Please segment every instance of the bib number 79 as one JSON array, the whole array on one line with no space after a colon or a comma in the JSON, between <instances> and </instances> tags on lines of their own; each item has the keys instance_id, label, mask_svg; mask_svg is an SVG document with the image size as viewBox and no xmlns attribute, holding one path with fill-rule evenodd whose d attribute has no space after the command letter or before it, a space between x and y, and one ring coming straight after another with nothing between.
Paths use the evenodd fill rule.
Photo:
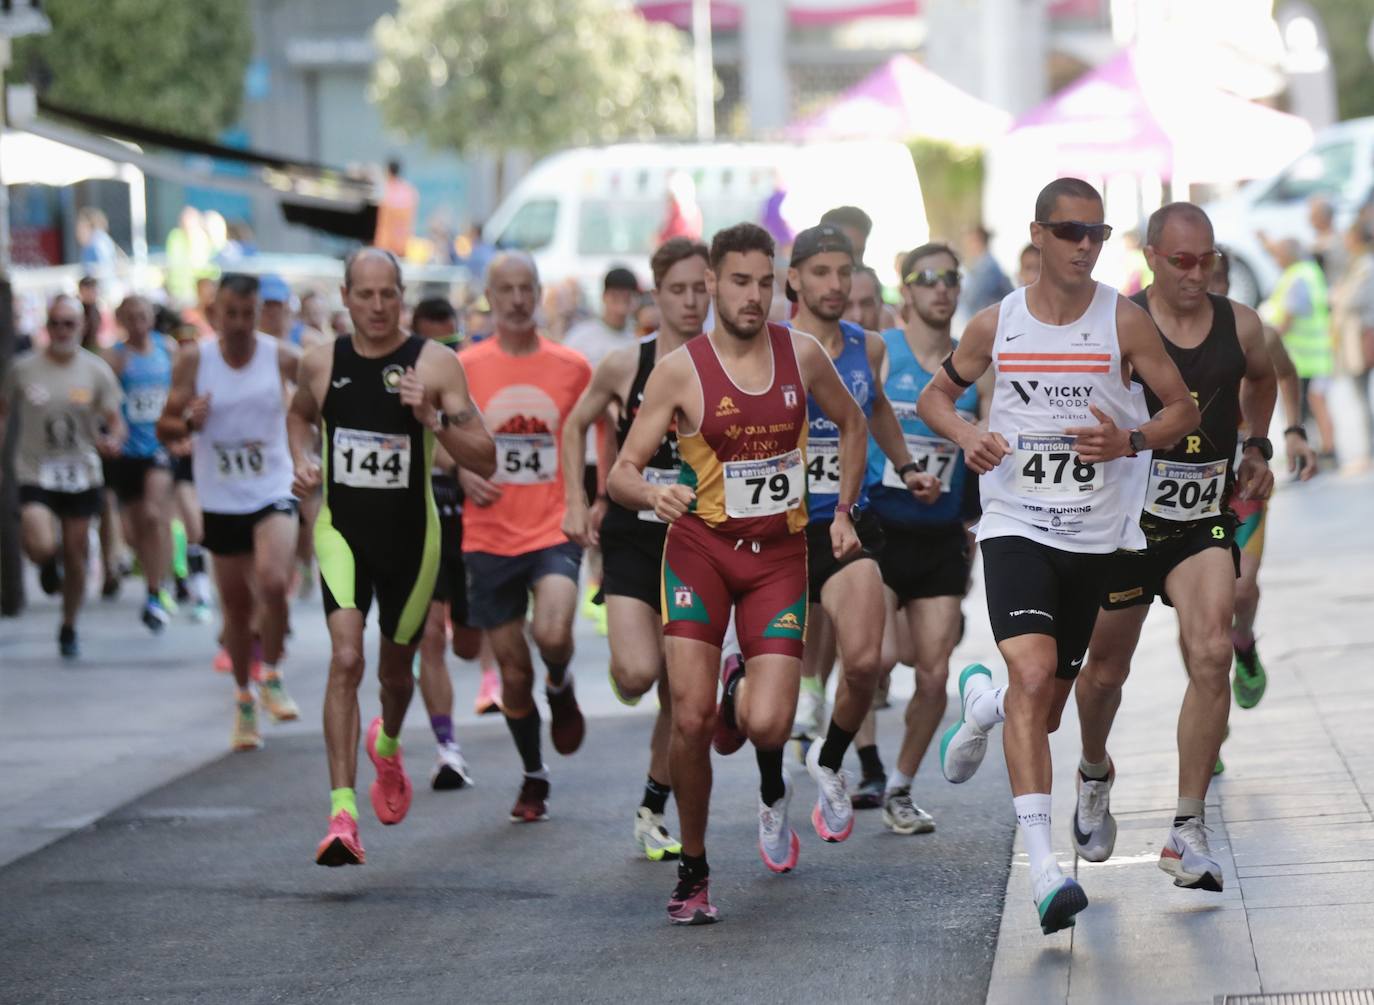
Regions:
<instances>
[{"instance_id":1,"label":"bib number 79","mask_svg":"<svg viewBox=\"0 0 1374 1005\"><path fill-rule=\"evenodd\" d=\"M787 499L790 487L789 479L785 472L779 472L766 478L762 477L749 478L745 480L746 487L752 491L751 500L751 505L759 505L766 488L770 500L774 502L782 502Z\"/></svg>"}]
</instances>

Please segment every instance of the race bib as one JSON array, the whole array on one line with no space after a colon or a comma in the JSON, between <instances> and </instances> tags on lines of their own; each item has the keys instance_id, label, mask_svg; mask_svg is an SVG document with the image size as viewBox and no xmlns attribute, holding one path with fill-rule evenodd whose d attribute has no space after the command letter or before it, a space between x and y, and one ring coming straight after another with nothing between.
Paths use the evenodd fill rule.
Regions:
<instances>
[{"instance_id":1,"label":"race bib","mask_svg":"<svg viewBox=\"0 0 1374 1005\"><path fill-rule=\"evenodd\" d=\"M1183 522L1219 516L1225 484L1227 465L1225 460L1201 463L1187 463L1156 459L1151 465L1149 485L1146 497L1145 511L1162 519Z\"/></svg>"},{"instance_id":2,"label":"race bib","mask_svg":"<svg viewBox=\"0 0 1374 1005\"><path fill-rule=\"evenodd\" d=\"M958 447L951 442L939 437L915 435L908 434L904 438L913 461L921 471L935 475L940 481L942 494L952 490L952 478L958 458ZM901 489L906 489L905 481L898 475L890 459L885 458L882 482L884 486Z\"/></svg>"},{"instance_id":3,"label":"race bib","mask_svg":"<svg viewBox=\"0 0 1374 1005\"><path fill-rule=\"evenodd\" d=\"M786 512L801 505L806 473L800 450L793 450L786 454L760 460L725 462L724 467L726 516L733 518L747 518L769 516Z\"/></svg>"},{"instance_id":4,"label":"race bib","mask_svg":"<svg viewBox=\"0 0 1374 1005\"><path fill-rule=\"evenodd\" d=\"M406 489L410 483L410 437L404 434L391 434L342 428L336 428L333 433L332 468L333 479L337 484L364 489Z\"/></svg>"},{"instance_id":5,"label":"race bib","mask_svg":"<svg viewBox=\"0 0 1374 1005\"><path fill-rule=\"evenodd\" d=\"M643 471L644 480L649 484L655 486L663 486L677 484L679 476L679 468L667 469L646 467ZM664 523L653 510L638 510L638 519L659 524Z\"/></svg>"},{"instance_id":6,"label":"race bib","mask_svg":"<svg viewBox=\"0 0 1374 1005\"><path fill-rule=\"evenodd\" d=\"M840 473L839 444L838 439L811 439L807 446L807 483L809 493L813 495L837 495L839 490Z\"/></svg>"},{"instance_id":7,"label":"race bib","mask_svg":"<svg viewBox=\"0 0 1374 1005\"><path fill-rule=\"evenodd\" d=\"M1103 465L1081 462L1074 451L1076 438L1070 435L1053 433L1023 433L1017 435L1014 456L1016 468L1017 492L1022 495L1059 496L1086 494L1100 490L1104 487Z\"/></svg>"},{"instance_id":8,"label":"race bib","mask_svg":"<svg viewBox=\"0 0 1374 1005\"><path fill-rule=\"evenodd\" d=\"M161 416L167 395L167 388L142 388L129 393L126 398L126 408L129 423L155 423Z\"/></svg>"},{"instance_id":9,"label":"race bib","mask_svg":"<svg viewBox=\"0 0 1374 1005\"><path fill-rule=\"evenodd\" d=\"M84 458L76 457L60 457L46 460L41 463L39 473L39 484L46 491L74 494L87 491L91 487L90 466Z\"/></svg>"},{"instance_id":10,"label":"race bib","mask_svg":"<svg viewBox=\"0 0 1374 1005\"><path fill-rule=\"evenodd\" d=\"M222 480L231 481L253 480L262 476L264 467L263 444L257 441L215 443L211 446L214 452L217 473Z\"/></svg>"},{"instance_id":11,"label":"race bib","mask_svg":"<svg viewBox=\"0 0 1374 1005\"><path fill-rule=\"evenodd\" d=\"M498 464L493 481L503 484L533 484L553 482L557 476L557 447L555 437L548 433L538 434L497 434L495 438Z\"/></svg>"}]
</instances>

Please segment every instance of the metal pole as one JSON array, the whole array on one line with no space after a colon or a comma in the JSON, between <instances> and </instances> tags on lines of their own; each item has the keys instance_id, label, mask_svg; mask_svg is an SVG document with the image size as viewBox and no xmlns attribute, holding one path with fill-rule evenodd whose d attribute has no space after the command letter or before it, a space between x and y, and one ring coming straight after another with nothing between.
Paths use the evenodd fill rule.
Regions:
<instances>
[{"instance_id":1,"label":"metal pole","mask_svg":"<svg viewBox=\"0 0 1374 1005\"><path fill-rule=\"evenodd\" d=\"M710 0L692 0L692 30L694 50L694 83L697 139L703 141L713 140L715 136L714 103L715 79L714 72Z\"/></svg>"},{"instance_id":2,"label":"metal pole","mask_svg":"<svg viewBox=\"0 0 1374 1005\"><path fill-rule=\"evenodd\" d=\"M12 410L7 418L9 435L4 436L5 447L0 458L0 616L17 616L25 606L20 546L18 490L15 480L15 463L17 420ZM0 178L0 380L6 373L14 355L15 339L12 291L9 278L11 239L9 221L9 204L7 188ZM7 119L6 92L3 75L9 66L10 40L0 36L0 137Z\"/></svg>"}]
</instances>

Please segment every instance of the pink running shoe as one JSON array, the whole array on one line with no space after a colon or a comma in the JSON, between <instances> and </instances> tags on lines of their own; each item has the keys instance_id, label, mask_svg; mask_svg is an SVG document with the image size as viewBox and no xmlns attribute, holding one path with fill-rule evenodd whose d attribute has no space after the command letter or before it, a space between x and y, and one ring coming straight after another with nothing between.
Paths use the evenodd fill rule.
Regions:
<instances>
[{"instance_id":1,"label":"pink running shoe","mask_svg":"<svg viewBox=\"0 0 1374 1005\"><path fill-rule=\"evenodd\" d=\"M742 731L727 725L724 713L724 695L726 687L736 674L743 672L744 664L742 656L735 654L724 661L721 669L722 703L717 713L717 723L712 742L713 749L722 756L734 753L744 744L746 737Z\"/></svg>"},{"instance_id":2,"label":"pink running shoe","mask_svg":"<svg viewBox=\"0 0 1374 1005\"><path fill-rule=\"evenodd\" d=\"M376 751L376 743L382 727L382 720L379 715L370 724L366 739L366 750L377 772L377 779L370 785L369 792L374 810L380 822L386 825L399 824L405 817L412 802L412 785L405 773L401 747L390 757L380 757Z\"/></svg>"},{"instance_id":3,"label":"pink running shoe","mask_svg":"<svg viewBox=\"0 0 1374 1005\"><path fill-rule=\"evenodd\" d=\"M340 810L330 821L329 830L317 849L316 856L317 864L329 867L335 867L349 865L361 865L365 863L365 853L358 836L357 822L347 810Z\"/></svg>"},{"instance_id":4,"label":"pink running shoe","mask_svg":"<svg viewBox=\"0 0 1374 1005\"><path fill-rule=\"evenodd\" d=\"M670 922L677 925L702 925L714 923L719 920L719 912L709 899L709 879L705 877L680 877L668 902L667 911Z\"/></svg>"},{"instance_id":5,"label":"pink running shoe","mask_svg":"<svg viewBox=\"0 0 1374 1005\"><path fill-rule=\"evenodd\" d=\"M497 714L501 712L501 679L498 670L492 668L482 669L479 689L475 703L475 712L478 715Z\"/></svg>"},{"instance_id":6,"label":"pink running shoe","mask_svg":"<svg viewBox=\"0 0 1374 1005\"><path fill-rule=\"evenodd\" d=\"M226 649L221 645L213 661L213 668L216 673L228 674L232 672L232 661ZM262 666L260 660L260 648L255 644L253 659L250 665L250 679L255 682L260 682L262 678Z\"/></svg>"}]
</instances>

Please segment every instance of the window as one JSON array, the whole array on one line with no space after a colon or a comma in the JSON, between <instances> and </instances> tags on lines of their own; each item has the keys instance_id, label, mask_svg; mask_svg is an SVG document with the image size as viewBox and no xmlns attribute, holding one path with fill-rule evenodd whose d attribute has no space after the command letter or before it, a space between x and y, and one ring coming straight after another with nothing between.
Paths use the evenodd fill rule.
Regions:
<instances>
[{"instance_id":1,"label":"window","mask_svg":"<svg viewBox=\"0 0 1374 1005\"><path fill-rule=\"evenodd\" d=\"M1340 197L1352 179L1356 145L1351 141L1313 149L1287 168L1260 201L1267 203L1281 203L1299 201L1317 195L1332 197Z\"/></svg>"},{"instance_id":2,"label":"window","mask_svg":"<svg viewBox=\"0 0 1374 1005\"><path fill-rule=\"evenodd\" d=\"M634 198L600 199L587 198L581 202L577 247L579 254L611 256L650 255L654 249L657 233L665 221L667 211L665 198Z\"/></svg>"},{"instance_id":3,"label":"window","mask_svg":"<svg viewBox=\"0 0 1374 1005\"><path fill-rule=\"evenodd\" d=\"M557 201L550 199L540 199L525 203L517 210L496 242L499 247L530 252L538 251L548 246L554 238L558 211Z\"/></svg>"}]
</instances>

